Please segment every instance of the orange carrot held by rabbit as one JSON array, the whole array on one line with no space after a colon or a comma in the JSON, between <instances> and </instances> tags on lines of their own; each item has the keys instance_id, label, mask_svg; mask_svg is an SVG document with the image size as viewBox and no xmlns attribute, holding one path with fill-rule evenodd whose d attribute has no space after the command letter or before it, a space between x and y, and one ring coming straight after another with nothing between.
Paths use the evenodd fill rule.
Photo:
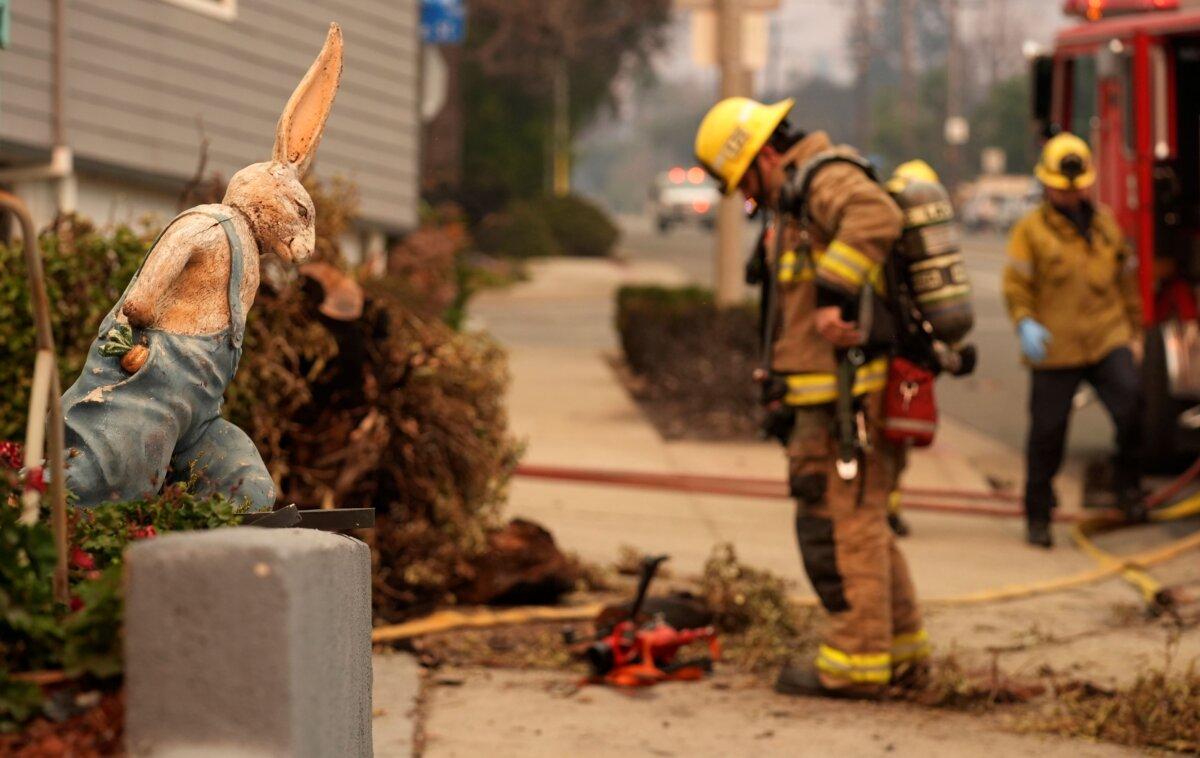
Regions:
<instances>
[{"instance_id":1,"label":"orange carrot held by rabbit","mask_svg":"<svg viewBox=\"0 0 1200 758\"><path fill-rule=\"evenodd\" d=\"M101 326L82 373L63 398L68 449L67 484L83 507L156 493L169 475L182 480L195 475L201 494L217 493L247 500L254 509L269 509L275 500L275 487L259 454L245 433L218 415L223 395L234 375L241 355L246 313L252 305L259 283L259 255L275 254L287 263L300 264L311 254L315 241L314 203L300 182L315 153L339 83L342 65L341 28L332 23L322 51L289 100L278 123L272 160L245 168L233 175L222 203L189 208L168 225Z\"/></svg>"}]
</instances>

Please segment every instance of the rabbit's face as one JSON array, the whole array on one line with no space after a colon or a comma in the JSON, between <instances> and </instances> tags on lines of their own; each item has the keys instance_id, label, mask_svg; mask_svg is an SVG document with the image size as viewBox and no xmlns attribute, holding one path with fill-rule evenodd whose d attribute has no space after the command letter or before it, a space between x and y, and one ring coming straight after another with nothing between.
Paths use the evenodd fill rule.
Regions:
<instances>
[{"instance_id":1,"label":"rabbit's face","mask_svg":"<svg viewBox=\"0 0 1200 758\"><path fill-rule=\"evenodd\" d=\"M234 174L228 185L224 203L239 210L247 216L261 253L274 253L287 262L302 264L312 253L315 243L315 211L313 202L292 166L274 162L265 162L249 166Z\"/></svg>"}]
</instances>

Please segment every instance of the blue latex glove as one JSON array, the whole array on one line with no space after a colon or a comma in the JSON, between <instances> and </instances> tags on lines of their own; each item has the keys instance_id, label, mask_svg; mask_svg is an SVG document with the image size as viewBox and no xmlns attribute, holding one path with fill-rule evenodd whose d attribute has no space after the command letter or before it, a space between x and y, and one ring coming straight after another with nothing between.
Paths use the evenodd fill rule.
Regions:
<instances>
[{"instance_id":1,"label":"blue latex glove","mask_svg":"<svg viewBox=\"0 0 1200 758\"><path fill-rule=\"evenodd\" d=\"M1041 324L1029 316L1018 321L1017 329L1023 354L1034 363L1039 363L1046 359L1047 352L1046 346L1051 340L1051 333Z\"/></svg>"}]
</instances>

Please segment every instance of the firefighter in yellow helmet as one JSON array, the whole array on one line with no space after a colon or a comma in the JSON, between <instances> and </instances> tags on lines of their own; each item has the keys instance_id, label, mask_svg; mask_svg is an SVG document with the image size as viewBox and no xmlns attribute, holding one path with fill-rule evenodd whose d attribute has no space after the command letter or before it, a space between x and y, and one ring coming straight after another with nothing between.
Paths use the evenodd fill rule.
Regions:
<instances>
[{"instance_id":1,"label":"firefighter in yellow helmet","mask_svg":"<svg viewBox=\"0 0 1200 758\"><path fill-rule=\"evenodd\" d=\"M805 569L829 619L815 660L789 662L780 673L775 689L785 693L878 697L901 673L919 670L930 651L908 569L887 523L888 499L903 463L903 451L881 435L882 395L888 366L887 349L874 342L865 322L866 305L879 302L880 267L902 233L902 212L852 148L834 145L823 131L804 134L786 122L793 100L767 105L743 97L721 100L704 117L695 140L696 157L729 195L739 190L773 215L772 233L766 241L765 366L760 373L768 415L767 430L787 447L790 491L797 503L795 527ZM848 461L846 420L859 441Z\"/></svg>"},{"instance_id":2,"label":"firefighter in yellow helmet","mask_svg":"<svg viewBox=\"0 0 1200 758\"><path fill-rule=\"evenodd\" d=\"M1114 484L1119 504L1133 521L1142 518L1139 375L1136 366L1141 350L1142 309L1136 272L1137 263L1111 210L1090 200L1088 192L1096 180L1090 147L1076 135L1063 133L1048 141L1034 172L1045 189L1045 202L1018 222L1011 234L1003 287L1009 313L1017 329L1024 358L1032 370L1025 501L1029 543L1048 548L1054 544L1049 525L1056 502L1052 482L1061 465L1073 398L1082 381L1091 384L1112 418L1117 432Z\"/></svg>"}]
</instances>

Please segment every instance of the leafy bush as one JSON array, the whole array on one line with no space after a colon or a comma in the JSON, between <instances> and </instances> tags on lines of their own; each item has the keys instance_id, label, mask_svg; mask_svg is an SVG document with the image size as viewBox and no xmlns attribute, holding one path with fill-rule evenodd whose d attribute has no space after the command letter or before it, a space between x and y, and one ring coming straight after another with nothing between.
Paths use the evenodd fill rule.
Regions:
<instances>
[{"instance_id":1,"label":"leafy bush","mask_svg":"<svg viewBox=\"0 0 1200 758\"><path fill-rule=\"evenodd\" d=\"M74 220L63 224L60 234L51 231L40 236L39 245L42 252L51 311L52 329L58 352L58 364L64 389L78 376L102 319L115 302L138 266L153 237L122 225L107 233L100 232L87 221ZM34 356L34 330L26 270L20 243L0 247L0 343L4 348L0 357L0 439L22 439L24 434Z\"/></svg>"},{"instance_id":2,"label":"leafy bush","mask_svg":"<svg viewBox=\"0 0 1200 758\"><path fill-rule=\"evenodd\" d=\"M617 328L628 369L633 373L631 388L664 436L713 438L750 437L756 433L759 410L759 390L752 377L759 360L757 313L751 305L718 309L709 290L694 288L638 287L624 287L617 292Z\"/></svg>"},{"instance_id":3,"label":"leafy bush","mask_svg":"<svg viewBox=\"0 0 1200 758\"><path fill-rule=\"evenodd\" d=\"M561 248L545 215L537 205L524 202L511 203L503 212L490 214L479 225L475 235L477 244L480 250L491 255L512 258L527 258L557 255L561 253Z\"/></svg>"},{"instance_id":4,"label":"leafy bush","mask_svg":"<svg viewBox=\"0 0 1200 758\"><path fill-rule=\"evenodd\" d=\"M564 254L574 256L603 257L611 254L619 238L619 230L606 213L595 204L579 196L570 195L563 197L553 197L542 199L536 205L548 224L556 242Z\"/></svg>"},{"instance_id":5,"label":"leafy bush","mask_svg":"<svg viewBox=\"0 0 1200 758\"><path fill-rule=\"evenodd\" d=\"M130 542L168 531L217 527L235 523L240 506L224 498L195 498L181 484L170 487L159 498L115 504L70 513L70 608L55 602L51 584L58 554L46 511L34 525L20 524L19 493L24 489L17 472L0 461L0 732L11 731L42 711L43 694L39 686L20 677L23 673L58 668L70 676L109 681L122 673L120 630L122 614L121 582L123 552Z\"/></svg>"}]
</instances>

